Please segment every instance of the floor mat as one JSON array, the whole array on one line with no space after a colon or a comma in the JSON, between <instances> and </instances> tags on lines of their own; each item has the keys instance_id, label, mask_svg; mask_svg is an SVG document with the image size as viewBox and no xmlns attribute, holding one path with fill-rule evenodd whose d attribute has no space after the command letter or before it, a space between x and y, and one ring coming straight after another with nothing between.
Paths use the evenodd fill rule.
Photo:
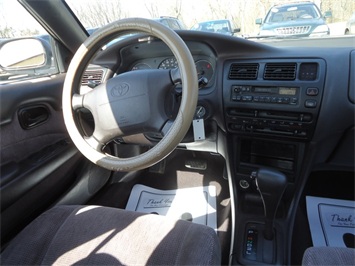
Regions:
<instances>
[{"instance_id":1,"label":"floor mat","mask_svg":"<svg viewBox=\"0 0 355 266\"><path fill-rule=\"evenodd\" d=\"M195 223L207 225L215 230L217 226L216 207L216 190L215 186L208 186L188 188L173 190L160 190L138 184L133 187L126 208L128 210L146 213L153 213L170 217L177 219L182 219L194 222Z\"/></svg>"},{"instance_id":2,"label":"floor mat","mask_svg":"<svg viewBox=\"0 0 355 266\"><path fill-rule=\"evenodd\" d=\"M355 241L355 201L340 200L307 196L306 198L307 204L307 212L312 238L313 246L349 247L354 249Z\"/></svg>"}]
</instances>

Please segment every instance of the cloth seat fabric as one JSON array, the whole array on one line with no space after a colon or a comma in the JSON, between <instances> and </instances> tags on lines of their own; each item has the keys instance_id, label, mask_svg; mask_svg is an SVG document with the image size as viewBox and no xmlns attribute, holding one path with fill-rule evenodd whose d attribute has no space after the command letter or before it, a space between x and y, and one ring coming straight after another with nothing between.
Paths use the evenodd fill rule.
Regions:
<instances>
[{"instance_id":1,"label":"cloth seat fabric","mask_svg":"<svg viewBox=\"0 0 355 266\"><path fill-rule=\"evenodd\" d=\"M145 214L112 208L96 206L57 206L44 213L36 219L17 236L1 254L1 265L8 265L137 265L218 265L221 261L221 253L219 241L215 231L209 227L181 220L174 220L154 214Z\"/></svg>"},{"instance_id":2,"label":"cloth seat fabric","mask_svg":"<svg viewBox=\"0 0 355 266\"><path fill-rule=\"evenodd\" d=\"M321 266L330 265L355 265L355 249L350 248L334 247L309 247L305 252L303 258L302 265L306 266L315 265L323 265Z\"/></svg>"}]
</instances>

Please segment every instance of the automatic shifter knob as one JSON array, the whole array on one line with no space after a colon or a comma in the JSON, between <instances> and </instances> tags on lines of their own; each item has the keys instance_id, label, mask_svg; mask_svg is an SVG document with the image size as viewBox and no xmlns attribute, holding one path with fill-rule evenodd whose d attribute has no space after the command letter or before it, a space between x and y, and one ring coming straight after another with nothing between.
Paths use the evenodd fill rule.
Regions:
<instances>
[{"instance_id":1,"label":"automatic shifter knob","mask_svg":"<svg viewBox=\"0 0 355 266\"><path fill-rule=\"evenodd\" d=\"M285 175L279 171L273 169L267 168L262 168L252 174L256 181L256 184L260 193L264 205L265 219L266 217L265 224L264 237L268 240L273 240L273 225L276 212L283 194L287 185L287 179Z\"/></svg>"}]
</instances>

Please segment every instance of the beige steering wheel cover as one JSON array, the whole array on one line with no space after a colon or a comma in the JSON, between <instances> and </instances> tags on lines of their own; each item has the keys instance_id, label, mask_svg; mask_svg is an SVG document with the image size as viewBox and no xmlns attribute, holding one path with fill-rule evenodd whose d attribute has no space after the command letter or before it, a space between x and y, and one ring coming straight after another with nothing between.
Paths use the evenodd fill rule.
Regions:
<instances>
[{"instance_id":1,"label":"beige steering wheel cover","mask_svg":"<svg viewBox=\"0 0 355 266\"><path fill-rule=\"evenodd\" d=\"M91 161L96 164L107 169L117 171L128 171L146 168L162 160L174 150L184 137L189 129L195 112L198 96L197 74L194 61L188 47L176 33L158 22L141 18L129 18L110 23L97 31L82 44L74 56L69 67L64 84L62 101L63 109L64 121L70 136L74 143L81 153ZM168 132L159 143L143 154L129 158L119 158L99 152L88 143L80 133L75 123L72 105L73 86L77 86L78 72L83 71L83 62L87 61L88 53L104 38L122 31L140 31L159 38L168 45L178 62L183 86L182 99L180 108L177 116L173 124Z\"/></svg>"}]
</instances>

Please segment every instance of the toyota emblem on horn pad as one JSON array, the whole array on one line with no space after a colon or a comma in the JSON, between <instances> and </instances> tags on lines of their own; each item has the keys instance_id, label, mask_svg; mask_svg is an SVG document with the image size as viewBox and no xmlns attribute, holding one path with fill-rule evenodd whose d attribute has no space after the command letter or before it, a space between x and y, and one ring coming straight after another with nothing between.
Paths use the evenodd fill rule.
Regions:
<instances>
[{"instance_id":1,"label":"toyota emblem on horn pad","mask_svg":"<svg viewBox=\"0 0 355 266\"><path fill-rule=\"evenodd\" d=\"M111 95L114 97L121 97L125 95L129 90L129 85L126 83L122 83L115 85L111 90Z\"/></svg>"}]
</instances>

